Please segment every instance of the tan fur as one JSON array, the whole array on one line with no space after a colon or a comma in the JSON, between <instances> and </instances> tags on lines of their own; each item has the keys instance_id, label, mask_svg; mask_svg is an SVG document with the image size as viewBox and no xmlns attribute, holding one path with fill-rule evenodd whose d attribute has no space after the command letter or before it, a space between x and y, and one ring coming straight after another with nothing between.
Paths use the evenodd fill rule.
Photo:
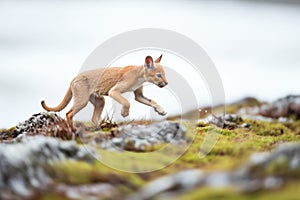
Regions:
<instances>
[{"instance_id":1,"label":"tan fur","mask_svg":"<svg viewBox=\"0 0 300 200\"><path fill-rule=\"evenodd\" d=\"M152 57L147 56L145 60L145 64L140 66L114 67L103 69L104 68L86 71L81 73L73 79L65 96L61 103L55 107L48 107L44 101L40 103L45 110L58 112L65 108L72 98L73 96L74 102L72 108L67 112L66 117L70 126L74 129L72 120L75 114L85 107L89 101L93 104L94 108L92 120L97 126L101 121L101 115L105 102L104 96L109 96L118 102L122 105L121 115L125 117L129 115L130 102L120 94L132 91L135 95L135 100L146 105L153 107L156 112L161 115L165 115L166 113L162 107L158 105L155 101L144 97L143 92L143 82L149 82L153 83L163 88L167 83L163 67L159 64L162 57L162 55L153 62Z\"/></svg>"}]
</instances>

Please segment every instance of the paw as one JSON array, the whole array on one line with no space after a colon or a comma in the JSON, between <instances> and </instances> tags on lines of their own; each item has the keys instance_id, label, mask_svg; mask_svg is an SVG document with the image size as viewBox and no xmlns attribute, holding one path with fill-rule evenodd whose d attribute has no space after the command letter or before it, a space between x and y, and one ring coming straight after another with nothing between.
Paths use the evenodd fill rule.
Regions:
<instances>
[{"instance_id":1,"label":"paw","mask_svg":"<svg viewBox=\"0 0 300 200\"><path fill-rule=\"evenodd\" d=\"M101 130L101 125L102 125L104 121L100 120L98 122L94 123L95 125L95 129L97 130Z\"/></svg>"},{"instance_id":2,"label":"paw","mask_svg":"<svg viewBox=\"0 0 300 200\"><path fill-rule=\"evenodd\" d=\"M127 117L129 114L129 108L125 107L123 107L121 113L122 117Z\"/></svg>"},{"instance_id":3,"label":"paw","mask_svg":"<svg viewBox=\"0 0 300 200\"><path fill-rule=\"evenodd\" d=\"M158 105L154 107L154 109L158 114L163 116L167 114L167 112L160 106Z\"/></svg>"},{"instance_id":4,"label":"paw","mask_svg":"<svg viewBox=\"0 0 300 200\"><path fill-rule=\"evenodd\" d=\"M92 118L92 121L94 125L99 126L102 122L103 121L99 118Z\"/></svg>"},{"instance_id":5,"label":"paw","mask_svg":"<svg viewBox=\"0 0 300 200\"><path fill-rule=\"evenodd\" d=\"M70 127L70 128L73 133L75 133L77 130L77 128L72 124L68 126Z\"/></svg>"}]
</instances>

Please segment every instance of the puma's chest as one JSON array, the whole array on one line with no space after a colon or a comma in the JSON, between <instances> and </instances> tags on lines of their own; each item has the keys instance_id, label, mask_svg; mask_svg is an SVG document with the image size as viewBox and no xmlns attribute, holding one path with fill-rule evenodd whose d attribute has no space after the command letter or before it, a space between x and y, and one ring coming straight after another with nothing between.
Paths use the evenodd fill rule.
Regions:
<instances>
[{"instance_id":1,"label":"puma's chest","mask_svg":"<svg viewBox=\"0 0 300 200\"><path fill-rule=\"evenodd\" d=\"M140 87L142 86L142 85L145 81L145 79L143 78L138 78L128 90L129 91L134 91Z\"/></svg>"}]
</instances>

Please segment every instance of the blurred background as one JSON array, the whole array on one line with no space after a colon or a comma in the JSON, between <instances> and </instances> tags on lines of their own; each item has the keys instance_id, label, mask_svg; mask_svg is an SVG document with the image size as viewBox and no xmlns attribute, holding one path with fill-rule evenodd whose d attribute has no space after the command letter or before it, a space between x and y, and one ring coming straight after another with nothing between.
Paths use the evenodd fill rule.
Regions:
<instances>
[{"instance_id":1,"label":"blurred background","mask_svg":"<svg viewBox=\"0 0 300 200\"><path fill-rule=\"evenodd\" d=\"M162 1L105 1L87 0L83 1L75 0L48 0L44 1L32 0L27 1L17 0L0 0L0 128L10 127L27 118L34 113L41 112L40 100L45 99L49 105L57 105L62 99L73 77L77 75L82 64L90 53L103 42L112 37L123 32L141 28L159 28L168 29L181 33L198 43L207 53L213 61L219 72L223 82L227 103L237 100L246 96L253 96L262 100L270 101L289 94L299 94L300 56L300 2L287 0L259 1L250 0L222 1L198 1L194 0ZM132 61L138 64L144 59Z\"/></svg>"}]
</instances>

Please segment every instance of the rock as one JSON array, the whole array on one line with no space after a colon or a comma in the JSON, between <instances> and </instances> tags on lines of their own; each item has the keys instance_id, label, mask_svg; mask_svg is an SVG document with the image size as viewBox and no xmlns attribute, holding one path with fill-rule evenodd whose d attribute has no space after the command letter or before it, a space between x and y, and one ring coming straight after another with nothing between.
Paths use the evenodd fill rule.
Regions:
<instances>
[{"instance_id":1,"label":"rock","mask_svg":"<svg viewBox=\"0 0 300 200\"><path fill-rule=\"evenodd\" d=\"M216 116L211 112L213 108L207 108L199 109L200 117L205 119L200 120L198 124L203 127L209 124L213 124L219 127L224 128L226 127L230 129L237 127L234 125L238 124L238 116L249 119L254 120L270 122L291 123L294 121L291 119L300 119L300 95L291 95L281 98L271 103L261 102L254 98L249 97L228 105L230 111L236 114L226 114L222 116Z\"/></svg>"},{"instance_id":2,"label":"rock","mask_svg":"<svg viewBox=\"0 0 300 200\"><path fill-rule=\"evenodd\" d=\"M140 192L127 198L129 200L138 200L151 199L155 197L160 194L172 191L180 191L182 192L188 189L193 188L200 185L204 183L205 179L204 175L203 174L200 170L194 169L190 169L192 170L188 170L180 172L174 175L169 175L159 178L158 179L153 181L148 184L143 188L142 188Z\"/></svg>"},{"instance_id":3,"label":"rock","mask_svg":"<svg viewBox=\"0 0 300 200\"><path fill-rule=\"evenodd\" d=\"M28 198L33 194L33 190L44 188L52 182L51 173L51 164L58 161L63 161L69 159L79 160L88 162L92 162L94 160L90 154L93 150L88 147L78 146L75 141L63 141L54 138L41 136L37 136L27 137L21 136L9 144L0 144L0 160L1 158L0 167L0 199L4 198L7 194L11 193L15 195ZM89 152L86 149L89 148Z\"/></svg>"},{"instance_id":4,"label":"rock","mask_svg":"<svg viewBox=\"0 0 300 200\"><path fill-rule=\"evenodd\" d=\"M247 98L229 105L231 111L243 117L248 119L262 121L271 122L292 123L294 119L300 119L300 95L290 95L279 99L271 103L261 102L253 98Z\"/></svg>"},{"instance_id":5,"label":"rock","mask_svg":"<svg viewBox=\"0 0 300 200\"><path fill-rule=\"evenodd\" d=\"M203 119L198 120L198 124L201 126L206 126L210 124L216 125L218 127L222 127L223 129L224 125L224 116L218 116L211 114L209 115Z\"/></svg>"},{"instance_id":6,"label":"rock","mask_svg":"<svg viewBox=\"0 0 300 200\"><path fill-rule=\"evenodd\" d=\"M276 189L280 187L289 179L293 179L300 170L300 144L298 143L291 144L290 142L286 144L280 144L273 152L269 153L256 153L251 156L248 163L232 173L233 180L235 181L238 186L238 190L245 192L251 192L263 189ZM252 182L255 181L256 183L254 186L249 183ZM248 182L248 185L244 184Z\"/></svg>"},{"instance_id":7,"label":"rock","mask_svg":"<svg viewBox=\"0 0 300 200\"><path fill-rule=\"evenodd\" d=\"M224 116L224 120L228 122L241 123L243 121L242 118L235 114L225 114Z\"/></svg>"},{"instance_id":8,"label":"rock","mask_svg":"<svg viewBox=\"0 0 300 200\"><path fill-rule=\"evenodd\" d=\"M56 192L63 194L68 198L71 199L112 199L112 197L116 197L118 195L118 191L117 188L108 183L96 183L96 184L76 185L67 185L61 184L57 186L56 187Z\"/></svg>"},{"instance_id":9,"label":"rock","mask_svg":"<svg viewBox=\"0 0 300 200\"><path fill-rule=\"evenodd\" d=\"M255 121L267 122L269 123L273 122L277 122L277 120L269 117L265 117L260 115L254 114L256 115L244 115L244 118L249 119Z\"/></svg>"},{"instance_id":10,"label":"rock","mask_svg":"<svg viewBox=\"0 0 300 200\"><path fill-rule=\"evenodd\" d=\"M266 117L276 118L285 117L289 117L293 116L297 118L298 119L300 119L300 95L290 95L283 98L281 98L270 104L265 105L260 108L260 114Z\"/></svg>"},{"instance_id":11,"label":"rock","mask_svg":"<svg viewBox=\"0 0 300 200\"><path fill-rule=\"evenodd\" d=\"M243 128L250 128L250 125L246 123L243 123L243 125L242 123L240 127Z\"/></svg>"},{"instance_id":12,"label":"rock","mask_svg":"<svg viewBox=\"0 0 300 200\"><path fill-rule=\"evenodd\" d=\"M0 133L0 141L7 141L17 137L18 135L23 134L28 135L26 136L40 135L56 137L63 139L67 139L67 140L76 138L75 137L75 133L73 133L67 122L56 114L54 113L50 113L44 112L42 113L34 114L27 120L18 124L15 128L12 128L6 131L2 131L2 133Z\"/></svg>"},{"instance_id":13,"label":"rock","mask_svg":"<svg viewBox=\"0 0 300 200\"><path fill-rule=\"evenodd\" d=\"M282 144L277 147L273 152L269 153L256 153L251 156L248 163L241 167L231 174L233 183L238 191L247 192L253 192L258 190L267 189L277 189L281 187L286 181L290 179L294 179L300 170L300 146L299 142L294 144Z\"/></svg>"},{"instance_id":14,"label":"rock","mask_svg":"<svg viewBox=\"0 0 300 200\"><path fill-rule=\"evenodd\" d=\"M134 125L128 124L130 125L121 126L117 129L112 132L113 138L102 138L104 139L97 142L100 143L101 148L109 150L120 151L124 150L142 152L155 150L155 147L159 145L168 143L175 144L185 143L184 139L186 130L183 126L178 123L173 123L165 121L164 122L156 123L148 125Z\"/></svg>"},{"instance_id":15,"label":"rock","mask_svg":"<svg viewBox=\"0 0 300 200\"><path fill-rule=\"evenodd\" d=\"M196 169L182 171L172 175L167 175L151 182L145 186L136 194L128 199L165 199L159 197L167 197L171 200L173 196L186 192L193 189L201 189L201 187L209 187L214 189L227 188L232 188L239 192L253 192L261 190L273 190L282 187L286 181L300 177L299 170L300 172L300 143L293 143L291 144L281 144L272 153L256 153L251 156L248 162L234 170L226 172L221 172L217 171L213 172L202 172Z\"/></svg>"},{"instance_id":16,"label":"rock","mask_svg":"<svg viewBox=\"0 0 300 200\"><path fill-rule=\"evenodd\" d=\"M218 116L211 114L205 118L198 121L198 126L201 127L206 126L210 124L212 124L218 127L223 128L231 129L240 128L249 128L250 126L249 124L245 123L243 123L243 119L239 116L235 114L227 114L219 116Z\"/></svg>"},{"instance_id":17,"label":"rock","mask_svg":"<svg viewBox=\"0 0 300 200\"><path fill-rule=\"evenodd\" d=\"M244 117L251 118L249 119L255 120L272 122L273 121L277 122L290 123L292 122L291 118L296 119L300 119L300 95L291 95L284 97L277 100L271 103L262 103L251 106L244 107L240 107L236 113Z\"/></svg>"},{"instance_id":18,"label":"rock","mask_svg":"<svg viewBox=\"0 0 300 200\"><path fill-rule=\"evenodd\" d=\"M231 178L230 173L222 172L216 172L209 174L206 178L205 184L207 185L205 186L216 188L222 188L229 186L231 183Z\"/></svg>"}]
</instances>

